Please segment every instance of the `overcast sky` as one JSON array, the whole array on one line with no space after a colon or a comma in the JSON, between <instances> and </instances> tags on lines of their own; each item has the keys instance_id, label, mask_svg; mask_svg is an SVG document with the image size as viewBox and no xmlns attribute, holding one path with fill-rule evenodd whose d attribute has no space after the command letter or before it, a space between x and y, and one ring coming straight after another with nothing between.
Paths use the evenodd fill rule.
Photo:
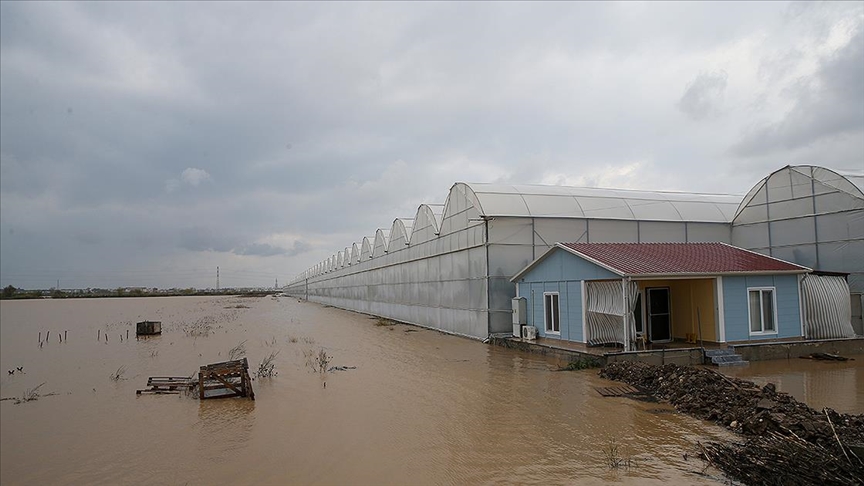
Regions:
<instances>
[{"instance_id":1,"label":"overcast sky","mask_svg":"<svg viewBox=\"0 0 864 486\"><path fill-rule=\"evenodd\" d=\"M141 286L214 288L217 265L223 287L282 285L307 268L400 217L412 218L420 203L443 203L453 182L534 183L743 194L768 173L786 165L811 164L847 171L864 169L864 3L700 2L656 3L351 3L1 2L0 19L0 284L28 288Z\"/></svg>"}]
</instances>

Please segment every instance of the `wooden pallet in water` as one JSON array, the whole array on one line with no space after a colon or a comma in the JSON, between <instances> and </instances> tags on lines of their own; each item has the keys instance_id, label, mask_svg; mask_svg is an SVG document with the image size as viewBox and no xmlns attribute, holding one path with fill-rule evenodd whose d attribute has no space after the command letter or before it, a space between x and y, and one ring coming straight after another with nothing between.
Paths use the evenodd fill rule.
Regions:
<instances>
[{"instance_id":1,"label":"wooden pallet in water","mask_svg":"<svg viewBox=\"0 0 864 486\"><path fill-rule=\"evenodd\" d=\"M147 385L150 388L143 390L137 390L136 394L140 395L145 394L179 394L181 390L189 391L199 383L191 377L180 377L168 376L166 377L158 376L156 377L149 377Z\"/></svg>"},{"instance_id":2,"label":"wooden pallet in water","mask_svg":"<svg viewBox=\"0 0 864 486\"><path fill-rule=\"evenodd\" d=\"M629 385L619 385L621 386L605 387L595 387L595 389L601 396L608 397L617 397L629 395L638 395L643 393L635 388Z\"/></svg>"}]
</instances>

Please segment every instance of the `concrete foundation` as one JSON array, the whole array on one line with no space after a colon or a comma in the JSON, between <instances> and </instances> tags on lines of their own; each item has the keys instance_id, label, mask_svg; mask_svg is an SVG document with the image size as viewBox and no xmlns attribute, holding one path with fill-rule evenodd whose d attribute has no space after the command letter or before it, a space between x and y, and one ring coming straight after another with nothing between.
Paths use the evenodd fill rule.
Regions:
<instances>
[{"instance_id":1,"label":"concrete foundation","mask_svg":"<svg viewBox=\"0 0 864 486\"><path fill-rule=\"evenodd\" d=\"M699 348L685 348L622 352L607 352L597 351L591 352L567 349L510 337L491 337L490 344L555 358L565 363L582 363L600 367L615 361L637 361L655 365L673 363L683 366L703 364L703 350ZM836 354L844 356L864 354L864 338L831 340L782 342L730 345L730 347L746 361L760 361L795 358L815 353L823 353Z\"/></svg>"}]
</instances>

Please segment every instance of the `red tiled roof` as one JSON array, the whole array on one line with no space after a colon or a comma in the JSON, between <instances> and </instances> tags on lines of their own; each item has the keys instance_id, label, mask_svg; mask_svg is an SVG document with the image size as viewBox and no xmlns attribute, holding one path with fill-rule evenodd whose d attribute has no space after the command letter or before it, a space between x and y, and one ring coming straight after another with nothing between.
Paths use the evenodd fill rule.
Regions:
<instances>
[{"instance_id":1,"label":"red tiled roof","mask_svg":"<svg viewBox=\"0 0 864 486\"><path fill-rule=\"evenodd\" d=\"M810 270L804 267L722 243L561 243L559 244L624 276L643 275L756 273L804 273Z\"/></svg>"}]
</instances>

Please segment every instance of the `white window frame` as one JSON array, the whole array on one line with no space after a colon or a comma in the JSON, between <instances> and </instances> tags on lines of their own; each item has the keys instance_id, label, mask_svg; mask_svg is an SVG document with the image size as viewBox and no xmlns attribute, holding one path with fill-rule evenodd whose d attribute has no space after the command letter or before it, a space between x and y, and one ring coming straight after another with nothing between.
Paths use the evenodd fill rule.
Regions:
<instances>
[{"instance_id":1,"label":"white window frame","mask_svg":"<svg viewBox=\"0 0 864 486\"><path fill-rule=\"evenodd\" d=\"M774 287L747 287L746 299L748 314L747 326L749 335L774 335L778 334L778 329L776 288ZM759 317L761 325L761 331L753 331L751 327L752 319L750 301L750 292L759 292L760 298L760 310ZM763 296L765 291L770 291L772 308L773 330L765 330L765 323L761 320L764 315L764 300Z\"/></svg>"},{"instance_id":2,"label":"white window frame","mask_svg":"<svg viewBox=\"0 0 864 486\"><path fill-rule=\"evenodd\" d=\"M544 292L543 311L544 309L544 329L546 334L560 335L560 297L559 292ZM552 314L552 323L548 322L547 318L550 314L550 312L547 308L547 302L551 302L554 299L557 303L557 314ZM551 297L548 300L547 297ZM557 327L557 330L554 328Z\"/></svg>"}]
</instances>

